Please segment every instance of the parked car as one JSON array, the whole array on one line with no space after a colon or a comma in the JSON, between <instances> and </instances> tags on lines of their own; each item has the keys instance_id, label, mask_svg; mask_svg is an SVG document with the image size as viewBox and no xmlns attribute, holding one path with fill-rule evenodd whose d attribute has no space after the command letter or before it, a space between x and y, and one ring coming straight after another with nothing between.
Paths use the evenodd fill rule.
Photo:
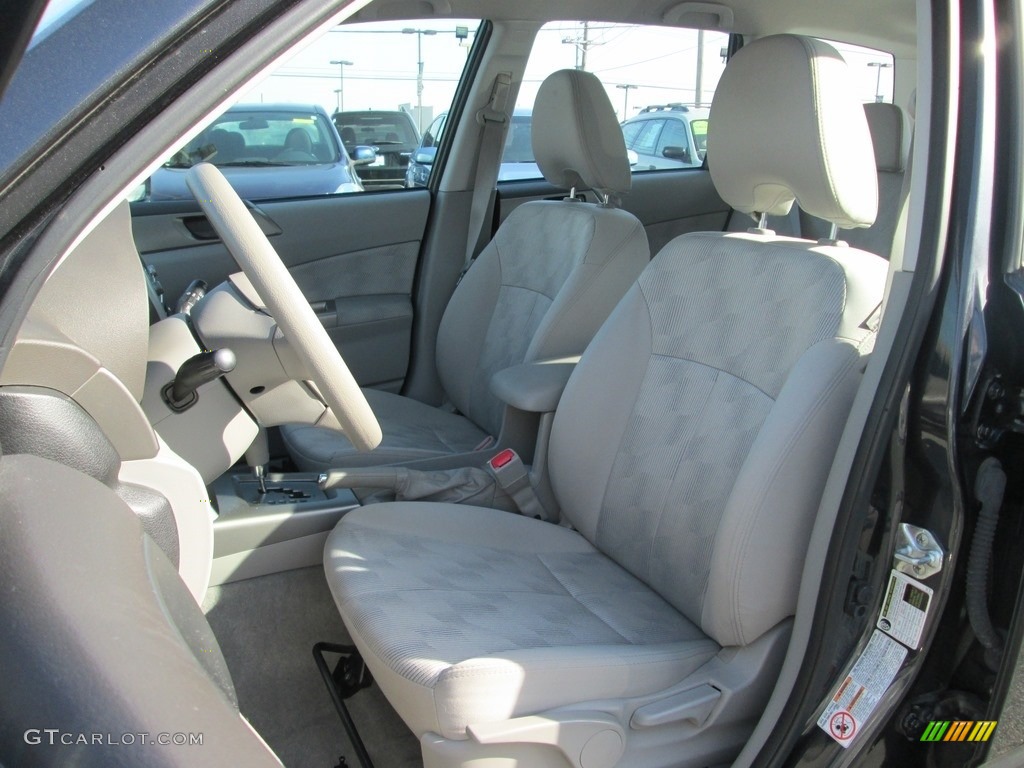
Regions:
<instances>
[{"instance_id":1,"label":"parked car","mask_svg":"<svg viewBox=\"0 0 1024 768\"><path fill-rule=\"evenodd\" d=\"M623 136L628 150L635 152L638 157L633 170L653 170L684 167L700 167L703 163L706 150L709 109L689 106L677 103L646 106L635 116L622 123Z\"/></svg>"},{"instance_id":2,"label":"parked car","mask_svg":"<svg viewBox=\"0 0 1024 768\"><path fill-rule=\"evenodd\" d=\"M360 165L357 172L367 190L396 186L403 187L410 156L420 140L412 115L402 110L390 111L384 110L336 111L332 117L345 147L352 151L355 146L372 146L376 152L376 158L373 162Z\"/></svg>"},{"instance_id":3,"label":"parked car","mask_svg":"<svg viewBox=\"0 0 1024 768\"><path fill-rule=\"evenodd\" d=\"M135 199L157 201L192 199L185 182L186 171L199 162L210 162L220 169L244 199L255 200L363 191L361 182L353 172L353 164L323 106L297 104L239 104L231 108L182 148L150 177ZM367 149L360 148L365 162Z\"/></svg>"},{"instance_id":4,"label":"parked car","mask_svg":"<svg viewBox=\"0 0 1024 768\"><path fill-rule=\"evenodd\" d=\"M513 113L508 131L506 135L497 181L540 179L542 175L533 156L532 141L532 110L524 108L516 108ZM443 113L436 117L424 133L420 144L413 153L405 177L407 187L425 187L430 175L438 145L442 137L448 115Z\"/></svg>"}]
</instances>

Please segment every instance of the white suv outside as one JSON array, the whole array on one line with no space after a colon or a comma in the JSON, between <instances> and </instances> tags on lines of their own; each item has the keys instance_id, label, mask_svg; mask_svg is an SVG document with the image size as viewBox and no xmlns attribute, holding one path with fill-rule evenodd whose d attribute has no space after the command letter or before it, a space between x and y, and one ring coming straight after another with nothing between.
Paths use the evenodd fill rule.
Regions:
<instances>
[{"instance_id":1,"label":"white suv outside","mask_svg":"<svg viewBox=\"0 0 1024 768\"><path fill-rule=\"evenodd\" d=\"M647 106L635 116L621 123L627 149L636 153L637 161L633 166L633 171L642 170L677 169L681 167L699 167L703 165L706 148L709 109L676 103Z\"/></svg>"}]
</instances>

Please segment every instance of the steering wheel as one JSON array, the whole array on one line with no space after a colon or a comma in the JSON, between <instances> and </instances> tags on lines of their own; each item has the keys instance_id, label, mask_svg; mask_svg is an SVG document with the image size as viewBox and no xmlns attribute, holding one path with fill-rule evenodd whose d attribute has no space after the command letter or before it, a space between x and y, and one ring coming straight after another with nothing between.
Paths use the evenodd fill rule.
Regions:
<instances>
[{"instance_id":1,"label":"steering wheel","mask_svg":"<svg viewBox=\"0 0 1024 768\"><path fill-rule=\"evenodd\" d=\"M324 402L332 411L347 438L359 451L368 451L378 446L383 438L380 426L365 397L326 331L275 250L241 199L220 171L210 163L199 163L186 173L187 185L220 238L252 284L304 365Z\"/></svg>"}]
</instances>

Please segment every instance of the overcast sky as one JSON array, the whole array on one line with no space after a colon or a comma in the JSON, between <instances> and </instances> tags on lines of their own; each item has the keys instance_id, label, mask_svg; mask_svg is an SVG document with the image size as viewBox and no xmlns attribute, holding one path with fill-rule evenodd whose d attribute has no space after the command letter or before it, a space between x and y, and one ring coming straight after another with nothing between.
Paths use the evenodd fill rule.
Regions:
<instances>
[{"instance_id":1,"label":"overcast sky","mask_svg":"<svg viewBox=\"0 0 1024 768\"><path fill-rule=\"evenodd\" d=\"M285 64L273 75L242 97L247 102L318 102L331 112L339 105L340 67L329 62L341 60L353 62L344 66L343 100L345 110L413 108L417 101L418 42L424 66L422 101L426 115L439 113L449 106L479 22L447 20L433 24L411 25L392 22L336 27ZM568 22L549 24L539 33L516 105L531 106L542 77L559 68L576 66L582 48L587 50L586 67L603 81L621 120L633 115L640 107L654 103L695 102L698 36L694 30L659 29L590 23L585 45L583 25ZM868 66L869 62L892 60L851 46L841 46L863 101L874 100L878 68ZM708 32L704 36L702 95L707 102L724 66L719 52L726 43L725 34ZM888 98L891 93L892 69L882 69L880 91ZM468 38L460 41L455 33L458 26L468 27ZM403 28L416 29L432 34L403 33Z\"/></svg>"}]
</instances>

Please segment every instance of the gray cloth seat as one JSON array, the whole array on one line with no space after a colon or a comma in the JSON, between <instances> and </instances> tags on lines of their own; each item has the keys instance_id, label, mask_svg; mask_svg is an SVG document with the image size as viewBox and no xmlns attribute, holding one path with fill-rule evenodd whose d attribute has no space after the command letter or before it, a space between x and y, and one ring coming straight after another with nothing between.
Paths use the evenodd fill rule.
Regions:
<instances>
[{"instance_id":1,"label":"gray cloth seat","mask_svg":"<svg viewBox=\"0 0 1024 768\"><path fill-rule=\"evenodd\" d=\"M530 766L699 765L726 763L736 755L759 716L780 666L814 517L874 336L865 322L882 300L888 264L863 250L754 232L685 234L669 243L641 274L584 353L561 398L551 432L548 469L565 524L557 526L492 510L425 503L391 503L355 510L342 518L325 546L325 572L340 613L383 692L422 743L426 765L465 765L491 757ZM712 109L709 142L713 180L724 199L743 213L785 215L797 198L810 212L843 226L870 226L878 197L868 128L838 53L820 41L785 34L750 43L733 58L721 79Z\"/></svg>"},{"instance_id":2,"label":"gray cloth seat","mask_svg":"<svg viewBox=\"0 0 1024 768\"><path fill-rule=\"evenodd\" d=\"M651 257L643 225L632 215L614 207L612 200L630 190L631 177L622 134L603 86L591 73L565 70L552 74L539 90L532 121L534 152L546 179L560 188L592 188L608 202L593 204L570 200L530 202L515 209L484 248L454 292L442 318L437 338L436 365L444 391L457 413L394 394L366 392L384 434L379 449L360 456L343 435L318 427L286 425L281 430L291 455L301 468L309 470L386 464L470 451L488 436L499 437L505 406L491 393L490 378L496 372L524 362L579 355Z\"/></svg>"}]
</instances>

